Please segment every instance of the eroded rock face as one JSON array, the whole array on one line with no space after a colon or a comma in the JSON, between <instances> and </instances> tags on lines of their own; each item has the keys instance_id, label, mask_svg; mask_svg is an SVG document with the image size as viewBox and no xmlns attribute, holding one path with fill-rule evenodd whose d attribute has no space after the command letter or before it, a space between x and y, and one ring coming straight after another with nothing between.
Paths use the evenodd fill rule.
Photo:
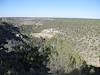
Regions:
<instances>
[{"instance_id":1,"label":"eroded rock face","mask_svg":"<svg viewBox=\"0 0 100 75\"><path fill-rule=\"evenodd\" d=\"M53 37L57 34L64 34L60 31L52 28L50 29L45 29L39 33L33 33L29 34L35 37L40 38L43 37L41 38L45 38L49 39Z\"/></svg>"},{"instance_id":2,"label":"eroded rock face","mask_svg":"<svg viewBox=\"0 0 100 75\"><path fill-rule=\"evenodd\" d=\"M32 33L31 35L35 37L39 38L43 37L41 38L51 38L55 35L51 34L45 33Z\"/></svg>"}]
</instances>

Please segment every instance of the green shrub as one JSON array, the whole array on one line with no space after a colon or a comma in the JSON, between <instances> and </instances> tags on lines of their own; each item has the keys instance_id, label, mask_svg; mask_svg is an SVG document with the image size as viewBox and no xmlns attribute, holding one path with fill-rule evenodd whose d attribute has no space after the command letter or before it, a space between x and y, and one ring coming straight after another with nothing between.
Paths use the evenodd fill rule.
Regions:
<instances>
[{"instance_id":1,"label":"green shrub","mask_svg":"<svg viewBox=\"0 0 100 75\"><path fill-rule=\"evenodd\" d=\"M47 39L45 43L45 47L49 47L51 50L51 54L49 55L50 61L49 61L47 66L48 66L49 69L50 67L50 71L49 72L53 73L57 73L57 75L61 74L59 75L61 75L62 71L64 73L68 73L75 69L80 67L82 65L83 61L78 53L72 49L72 45L71 45L70 41L69 41L62 37L55 37L53 38L48 40Z\"/></svg>"}]
</instances>

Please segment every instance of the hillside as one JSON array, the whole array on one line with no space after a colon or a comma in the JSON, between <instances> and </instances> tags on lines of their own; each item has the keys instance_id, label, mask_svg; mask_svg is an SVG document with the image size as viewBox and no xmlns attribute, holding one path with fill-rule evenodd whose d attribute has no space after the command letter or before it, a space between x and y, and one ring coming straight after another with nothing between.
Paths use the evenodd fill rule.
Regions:
<instances>
[{"instance_id":1,"label":"hillside","mask_svg":"<svg viewBox=\"0 0 100 75\"><path fill-rule=\"evenodd\" d=\"M10 66L7 66L7 65L13 65L14 62L19 63L17 64L18 66L22 64L27 64L28 69L26 70L25 67L21 67L21 69L23 69L23 71L19 72L19 69L17 70L17 67L16 66L13 66L13 70L16 72L14 75L18 75L18 74L25 73L25 70L26 72L30 72L31 71L32 73L27 73L29 75L37 73L36 74L42 75L43 74L44 75L52 74L51 75L54 74L54 75L91 75L94 74L94 75L99 75L100 72L100 48L99 47L100 46L100 20L99 19L65 19L65 18L2 18L0 23L0 40L2 40L2 41L0 41L0 50L2 54L2 50L4 50L5 54L9 54L12 53L11 55L9 56L9 59L11 59L11 61L5 61L5 59L1 59L1 61L4 60L4 64L6 62L7 64L6 66L3 66L3 67L8 67L8 69L5 71L5 73L8 73L9 70L11 70L12 71L12 68ZM18 57L18 59L16 59L16 61L12 61L13 59L11 58L12 56L11 55L13 55L14 58L15 59L16 55L13 55L13 53L12 52L14 52L14 54L18 54L19 57L20 54L19 53L21 53L21 56L25 56L20 58ZM26 54L22 55L23 53L26 53ZM12 62L12 64L9 63L9 62ZM4 23L3 21L5 21ZM5 43L6 41L7 43ZM5 51L7 49L7 51ZM8 57L6 57L8 59ZM2 65L2 63L0 65ZM24 66L24 65L22 65L22 66ZM33 70L35 71L33 72Z\"/></svg>"}]
</instances>

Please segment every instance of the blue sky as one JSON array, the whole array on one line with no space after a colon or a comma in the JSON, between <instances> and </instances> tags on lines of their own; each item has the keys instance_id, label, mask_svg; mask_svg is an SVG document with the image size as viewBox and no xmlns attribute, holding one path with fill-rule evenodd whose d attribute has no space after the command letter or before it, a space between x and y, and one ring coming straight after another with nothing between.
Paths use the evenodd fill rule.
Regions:
<instances>
[{"instance_id":1,"label":"blue sky","mask_svg":"<svg viewBox=\"0 0 100 75\"><path fill-rule=\"evenodd\" d=\"M13 17L19 17L21 16L24 17L22 16L27 17L60 17L75 18L100 18L100 0L0 0L0 16L2 17L6 16L10 17L8 16Z\"/></svg>"}]
</instances>

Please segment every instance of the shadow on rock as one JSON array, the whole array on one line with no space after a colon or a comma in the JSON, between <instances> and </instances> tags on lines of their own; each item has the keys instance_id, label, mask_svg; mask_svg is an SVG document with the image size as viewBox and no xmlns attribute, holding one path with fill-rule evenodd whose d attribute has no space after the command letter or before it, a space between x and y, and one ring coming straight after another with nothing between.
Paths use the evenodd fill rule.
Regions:
<instances>
[{"instance_id":1,"label":"shadow on rock","mask_svg":"<svg viewBox=\"0 0 100 75\"><path fill-rule=\"evenodd\" d=\"M39 51L40 47L33 47L31 42L30 38L25 35L21 34L20 30L19 28L14 26L11 24L5 23L7 22L2 22L0 25L0 75L46 75L48 74L48 70L50 70L46 67L46 63L49 59L48 58L48 52L41 52ZM51 49L49 48L45 48L45 50L49 51Z\"/></svg>"}]
</instances>

